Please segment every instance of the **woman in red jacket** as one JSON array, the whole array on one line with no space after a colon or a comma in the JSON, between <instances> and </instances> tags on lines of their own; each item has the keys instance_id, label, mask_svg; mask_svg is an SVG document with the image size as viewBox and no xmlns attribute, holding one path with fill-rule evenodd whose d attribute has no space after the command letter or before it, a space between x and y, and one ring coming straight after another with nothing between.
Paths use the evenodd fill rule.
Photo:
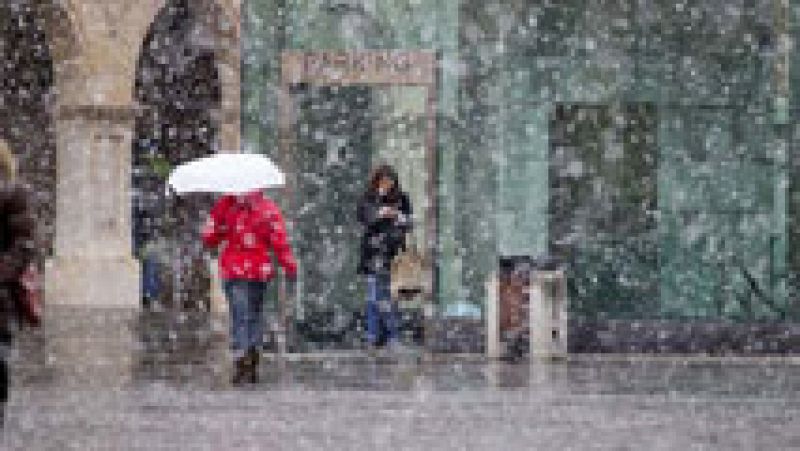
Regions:
<instances>
[{"instance_id":1,"label":"woman in red jacket","mask_svg":"<svg viewBox=\"0 0 800 451\"><path fill-rule=\"evenodd\" d=\"M246 380L256 383L259 355L264 331L263 304L266 285L274 276L275 270L269 254L271 249L289 279L296 278L297 265L288 242L284 219L277 205L258 191L242 195L226 195L217 201L203 230L203 240L208 247L223 246L219 261L221 274L229 307L231 322L230 338L235 364L233 382L240 383Z\"/></svg>"}]
</instances>

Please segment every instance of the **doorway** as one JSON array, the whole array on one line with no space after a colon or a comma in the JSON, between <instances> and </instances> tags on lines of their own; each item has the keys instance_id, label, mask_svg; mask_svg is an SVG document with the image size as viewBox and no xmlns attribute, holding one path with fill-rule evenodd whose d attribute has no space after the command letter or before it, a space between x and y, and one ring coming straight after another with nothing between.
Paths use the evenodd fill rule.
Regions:
<instances>
[{"instance_id":1,"label":"doorway","mask_svg":"<svg viewBox=\"0 0 800 451\"><path fill-rule=\"evenodd\" d=\"M422 304L431 300L433 293L433 250L435 243L435 150L433 144L435 130L434 75L414 79L408 74L433 69L432 58L423 58L424 64L414 65L415 56L386 53L383 61L377 52L346 52L330 57L314 54L284 54L285 87L283 95L281 163L289 176L287 218L292 228L292 239L300 267L297 291L293 294L288 314L304 330L298 331L303 340L315 345L330 346L336 341L350 347L360 342L360 320L365 304L365 286L357 271L360 255L361 226L357 219L357 206L363 195L371 169L380 164L390 164L397 170L402 187L410 196L414 212L414 228L407 242L426 263L428 287L415 299L406 300L410 316L420 319ZM340 72L338 77L330 77L332 69Z\"/></svg>"},{"instance_id":2,"label":"doorway","mask_svg":"<svg viewBox=\"0 0 800 451\"><path fill-rule=\"evenodd\" d=\"M194 195L181 198L166 195L166 180L171 169L180 164L218 152L222 85L215 50L210 44L214 38L202 25L204 11L199 4L183 0L170 0L155 18L144 39L137 64L134 97L142 109L135 122L135 138L132 145L132 232L134 253L142 262L142 301L144 307L156 306L193 310L209 311L211 300L211 280L198 231L212 205L211 195Z\"/></svg>"}]
</instances>

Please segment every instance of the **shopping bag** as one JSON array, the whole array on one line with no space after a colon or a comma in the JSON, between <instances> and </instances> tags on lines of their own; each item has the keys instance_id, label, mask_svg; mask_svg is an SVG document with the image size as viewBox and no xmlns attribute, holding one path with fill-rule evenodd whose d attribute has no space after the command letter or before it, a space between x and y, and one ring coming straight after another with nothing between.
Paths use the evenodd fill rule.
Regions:
<instances>
[{"instance_id":1,"label":"shopping bag","mask_svg":"<svg viewBox=\"0 0 800 451\"><path fill-rule=\"evenodd\" d=\"M396 299L403 300L411 298L426 291L427 274L428 270L426 260L420 253L415 246L406 246L405 250L401 251L392 261L391 276L392 293Z\"/></svg>"}]
</instances>

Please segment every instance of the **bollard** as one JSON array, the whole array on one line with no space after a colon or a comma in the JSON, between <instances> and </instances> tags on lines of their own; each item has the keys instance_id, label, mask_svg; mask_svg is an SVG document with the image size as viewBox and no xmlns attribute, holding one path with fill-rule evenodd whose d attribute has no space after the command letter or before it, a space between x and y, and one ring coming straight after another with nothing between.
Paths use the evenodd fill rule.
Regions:
<instances>
[{"instance_id":1,"label":"bollard","mask_svg":"<svg viewBox=\"0 0 800 451\"><path fill-rule=\"evenodd\" d=\"M546 271L542 270L535 270L531 276L529 314L531 362L535 359L546 360L558 360L566 358L568 341L567 332L567 295L566 276L563 270Z\"/></svg>"},{"instance_id":2,"label":"bollard","mask_svg":"<svg viewBox=\"0 0 800 451\"><path fill-rule=\"evenodd\" d=\"M499 319L499 289L498 276L496 272L492 272L489 277L486 283L487 300L486 315L486 353L488 359L497 359L501 358L501 351Z\"/></svg>"}]
</instances>

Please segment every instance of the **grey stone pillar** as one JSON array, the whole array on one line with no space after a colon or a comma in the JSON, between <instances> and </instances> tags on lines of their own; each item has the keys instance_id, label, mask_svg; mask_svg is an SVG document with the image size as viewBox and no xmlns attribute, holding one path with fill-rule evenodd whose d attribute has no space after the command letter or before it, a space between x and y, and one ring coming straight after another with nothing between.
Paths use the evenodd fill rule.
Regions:
<instances>
[{"instance_id":1,"label":"grey stone pillar","mask_svg":"<svg viewBox=\"0 0 800 451\"><path fill-rule=\"evenodd\" d=\"M140 300L139 264L132 256L130 191L131 149L135 111L134 106L86 105L69 105L60 107L57 123L58 132L56 230L54 257L48 264L46 270L46 302L52 304L138 307Z\"/></svg>"}]
</instances>

